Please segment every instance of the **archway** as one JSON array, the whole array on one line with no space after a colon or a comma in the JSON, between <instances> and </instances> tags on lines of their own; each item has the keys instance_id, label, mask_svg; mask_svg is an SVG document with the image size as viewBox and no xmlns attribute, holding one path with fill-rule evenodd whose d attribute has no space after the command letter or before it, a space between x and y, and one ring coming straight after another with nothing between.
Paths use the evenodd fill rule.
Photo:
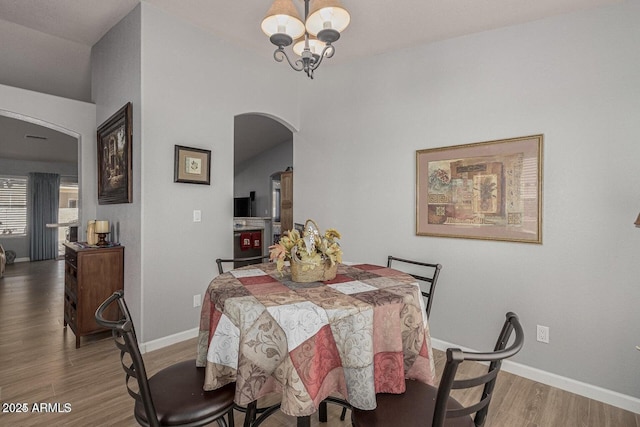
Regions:
<instances>
[{"instance_id":1,"label":"archway","mask_svg":"<svg viewBox=\"0 0 640 427\"><path fill-rule=\"evenodd\" d=\"M84 218L94 218L96 214L97 186L97 177L95 173L96 161L96 107L92 104L64 98L57 97L4 85L0 85L0 115L11 117L37 124L58 131L76 138L78 142L78 183L81 190L79 195L78 206L80 219L82 223Z\"/></svg>"},{"instance_id":2,"label":"archway","mask_svg":"<svg viewBox=\"0 0 640 427\"><path fill-rule=\"evenodd\" d=\"M76 222L79 217L78 201L80 193L79 178L79 135L61 127L32 117L0 109L0 127L3 137L3 142L0 148L0 169L5 180L14 181L21 181L31 172L55 173L60 175L60 188L61 202L58 214L60 223ZM21 235L24 231L19 229L19 218L13 218L15 221L6 221L0 232L0 238L10 235L12 239L2 239L4 248L15 252L18 261L29 258L29 241L28 236ZM62 244L69 227L59 227L58 232L58 254L62 254Z\"/></svg>"},{"instance_id":3,"label":"archway","mask_svg":"<svg viewBox=\"0 0 640 427\"><path fill-rule=\"evenodd\" d=\"M234 116L234 197L239 205L248 204L250 210L235 210L234 217L241 218L249 217L249 220L240 220L242 224L260 224L260 220L264 225L264 240L263 249L273 243L274 234L279 235L278 224L273 207L274 199L274 191L272 187L272 175L293 168L293 127L277 117L261 113L246 113ZM239 220L234 220L236 227Z\"/></svg>"}]
</instances>

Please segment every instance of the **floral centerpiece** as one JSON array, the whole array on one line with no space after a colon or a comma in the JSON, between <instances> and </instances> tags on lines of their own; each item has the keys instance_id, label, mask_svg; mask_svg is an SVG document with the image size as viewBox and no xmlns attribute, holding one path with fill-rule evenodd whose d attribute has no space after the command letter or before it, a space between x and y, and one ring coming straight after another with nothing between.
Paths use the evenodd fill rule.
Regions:
<instances>
[{"instance_id":1,"label":"floral centerpiece","mask_svg":"<svg viewBox=\"0 0 640 427\"><path fill-rule=\"evenodd\" d=\"M312 220L307 220L302 234L297 230L289 230L278 243L269 247L271 260L275 260L278 271L282 273L286 261L290 261L292 280L298 282L326 281L335 278L338 263L342 263L342 251L339 244L336 240L341 238L340 232L332 228L325 230L324 236L320 234L316 223Z\"/></svg>"}]
</instances>

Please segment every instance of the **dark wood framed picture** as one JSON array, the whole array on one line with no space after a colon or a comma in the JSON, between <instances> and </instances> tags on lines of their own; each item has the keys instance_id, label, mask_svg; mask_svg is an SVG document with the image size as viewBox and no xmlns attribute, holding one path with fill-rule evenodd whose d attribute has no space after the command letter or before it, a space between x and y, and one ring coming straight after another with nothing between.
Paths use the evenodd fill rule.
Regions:
<instances>
[{"instance_id":1,"label":"dark wood framed picture","mask_svg":"<svg viewBox=\"0 0 640 427\"><path fill-rule=\"evenodd\" d=\"M179 145L175 145L174 158L174 182L201 184L210 185L211 157L211 151L203 149L188 147Z\"/></svg>"},{"instance_id":2,"label":"dark wood framed picture","mask_svg":"<svg viewBox=\"0 0 640 427\"><path fill-rule=\"evenodd\" d=\"M453 237L542 244L542 162L543 134L523 137L422 150L416 151L416 234L424 236Z\"/></svg>"},{"instance_id":3,"label":"dark wood framed picture","mask_svg":"<svg viewBox=\"0 0 640 427\"><path fill-rule=\"evenodd\" d=\"M132 203L132 104L129 102L97 128L98 191L98 204L105 204Z\"/></svg>"}]
</instances>

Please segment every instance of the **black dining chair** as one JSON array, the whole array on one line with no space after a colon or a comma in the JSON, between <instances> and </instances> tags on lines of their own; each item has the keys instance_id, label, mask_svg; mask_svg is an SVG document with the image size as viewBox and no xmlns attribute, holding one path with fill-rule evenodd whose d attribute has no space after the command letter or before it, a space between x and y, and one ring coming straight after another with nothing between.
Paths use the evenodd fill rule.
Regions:
<instances>
[{"instance_id":1,"label":"black dining chair","mask_svg":"<svg viewBox=\"0 0 640 427\"><path fill-rule=\"evenodd\" d=\"M148 378L129 311L124 299L122 290L115 292L99 306L95 314L96 322L101 326L111 329L117 347L120 351L121 364L126 374L125 381L128 392L135 399L134 414L137 422L143 426L203 426L216 421L220 427L234 427L233 409L234 405L235 383L228 384L213 391L203 391L205 369L196 367L195 359L177 363L165 368ZM131 378L135 379L137 383L130 383ZM225 419L224 415L228 415L228 425ZM110 320L115 317L119 320ZM117 306L111 305L117 302Z\"/></svg>"},{"instance_id":2,"label":"black dining chair","mask_svg":"<svg viewBox=\"0 0 640 427\"><path fill-rule=\"evenodd\" d=\"M426 308L427 318L429 318L436 286L439 275L442 268L442 264L429 263L401 258L393 256L388 256L387 267L402 270L408 270L406 272L421 282L421 292L426 301ZM415 268L420 270L420 273L406 265L407 264L418 267ZM396 267L398 263L402 264L400 268Z\"/></svg>"},{"instance_id":3,"label":"black dining chair","mask_svg":"<svg viewBox=\"0 0 640 427\"><path fill-rule=\"evenodd\" d=\"M233 268L237 268L248 265L257 264L269 261L270 255L261 255L259 256L248 257L226 258L220 258L216 259L216 262L218 269L219 274L224 274L224 269L223 264L228 264L233 263Z\"/></svg>"},{"instance_id":4,"label":"black dining chair","mask_svg":"<svg viewBox=\"0 0 640 427\"><path fill-rule=\"evenodd\" d=\"M392 426L415 427L480 427L484 425L498 374L503 360L512 357L520 351L524 342L524 334L517 315L509 311L493 352L479 353L462 351L453 347L446 350L446 363L438 388L413 380L407 380L405 394L390 394L382 393L376 395L377 408L369 411L352 408L352 423L354 427L385 427ZM470 361L489 362L487 369L479 376L456 379L457 370L461 364ZM483 386L482 392L473 404L464 406L451 396L452 389L470 389ZM508 341L515 330L515 337L512 344L507 348Z\"/></svg>"}]
</instances>

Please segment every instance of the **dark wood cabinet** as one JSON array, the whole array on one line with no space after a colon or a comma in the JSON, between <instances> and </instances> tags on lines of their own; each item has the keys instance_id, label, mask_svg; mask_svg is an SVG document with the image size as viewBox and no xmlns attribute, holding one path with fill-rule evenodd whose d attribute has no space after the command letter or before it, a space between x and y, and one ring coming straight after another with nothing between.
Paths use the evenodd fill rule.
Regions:
<instances>
[{"instance_id":1,"label":"dark wood cabinet","mask_svg":"<svg viewBox=\"0 0 640 427\"><path fill-rule=\"evenodd\" d=\"M281 203L280 214L281 230L282 234L292 229L294 225L293 220L293 171L286 171L281 173L280 180Z\"/></svg>"},{"instance_id":2,"label":"dark wood cabinet","mask_svg":"<svg viewBox=\"0 0 640 427\"><path fill-rule=\"evenodd\" d=\"M65 282L64 305L64 326L70 326L76 337L76 348L80 347L80 337L101 332L105 330L97 325L95 321L95 312L98 306L115 291L124 288L124 246L97 248L87 248L74 243L65 243Z\"/></svg>"}]
</instances>

